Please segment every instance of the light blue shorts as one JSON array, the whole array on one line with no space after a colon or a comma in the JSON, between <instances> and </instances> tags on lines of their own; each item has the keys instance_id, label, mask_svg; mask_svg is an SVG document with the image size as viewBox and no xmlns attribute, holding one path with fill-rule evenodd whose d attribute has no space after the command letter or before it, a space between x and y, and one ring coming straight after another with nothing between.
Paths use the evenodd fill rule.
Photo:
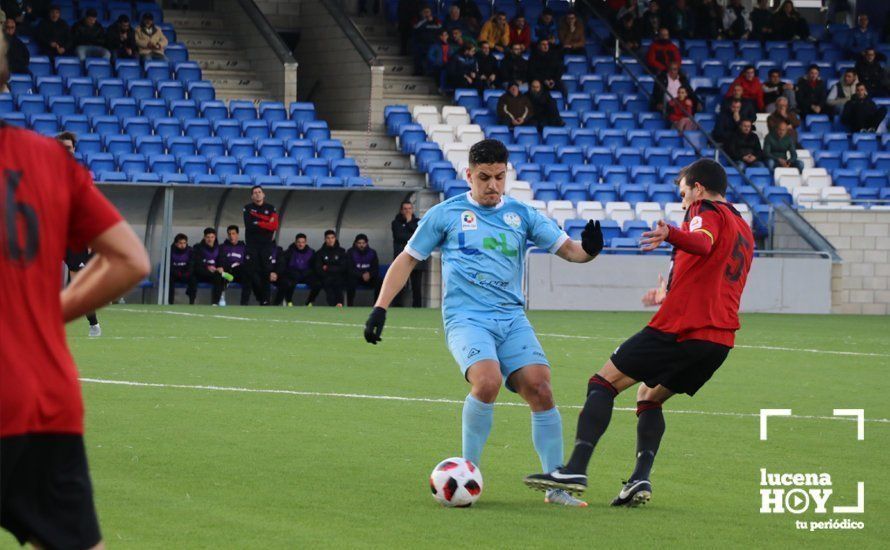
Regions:
<instances>
[{"instance_id":1,"label":"light blue shorts","mask_svg":"<svg viewBox=\"0 0 890 550\"><path fill-rule=\"evenodd\" d=\"M451 320L446 328L446 338L448 347L459 366L465 378L469 367L482 360L494 360L499 362L500 370L506 386L511 391L516 391L506 383L510 375L523 367L534 364L543 364L549 367L549 363L532 327L524 314L509 318L493 319L469 319Z\"/></svg>"}]
</instances>

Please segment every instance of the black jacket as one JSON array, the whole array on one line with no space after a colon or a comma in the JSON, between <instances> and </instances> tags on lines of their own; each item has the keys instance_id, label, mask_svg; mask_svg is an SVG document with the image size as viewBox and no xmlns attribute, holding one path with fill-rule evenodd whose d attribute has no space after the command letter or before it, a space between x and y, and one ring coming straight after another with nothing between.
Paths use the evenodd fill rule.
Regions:
<instances>
[{"instance_id":1,"label":"black jacket","mask_svg":"<svg viewBox=\"0 0 890 550\"><path fill-rule=\"evenodd\" d=\"M534 118L535 122L540 126L563 126L564 124L558 109L556 102L550 94L548 90L544 89L538 94L534 94L530 91L526 94L529 98L533 106Z\"/></svg>"},{"instance_id":2,"label":"black jacket","mask_svg":"<svg viewBox=\"0 0 890 550\"><path fill-rule=\"evenodd\" d=\"M824 108L827 103L827 89L824 81L820 80L816 86L811 86L809 82L805 77L801 77L797 82L796 87L796 99L799 110L804 114L808 114L812 112L811 105L819 105Z\"/></svg>"},{"instance_id":3,"label":"black jacket","mask_svg":"<svg viewBox=\"0 0 890 550\"><path fill-rule=\"evenodd\" d=\"M410 221L406 221L404 217L399 212L391 223L391 227L393 238L393 254L395 259L404 249L406 245L417 229L420 218L414 216Z\"/></svg>"},{"instance_id":4,"label":"black jacket","mask_svg":"<svg viewBox=\"0 0 890 550\"><path fill-rule=\"evenodd\" d=\"M742 157L752 153L760 161L764 161L765 159L759 139L753 130L745 136L741 131L736 131L727 141L724 145L724 148L731 158L736 161L741 161Z\"/></svg>"},{"instance_id":5,"label":"black jacket","mask_svg":"<svg viewBox=\"0 0 890 550\"><path fill-rule=\"evenodd\" d=\"M316 251L314 259L315 263L315 270L317 274L321 279L330 278L344 278L348 271L347 258L347 254L338 241L333 247L329 247L325 244Z\"/></svg>"},{"instance_id":6,"label":"black jacket","mask_svg":"<svg viewBox=\"0 0 890 550\"><path fill-rule=\"evenodd\" d=\"M87 26L83 20L76 23L71 30L73 42L75 46L92 46L105 47L106 39L105 29L97 22L91 26Z\"/></svg>"},{"instance_id":7,"label":"black jacket","mask_svg":"<svg viewBox=\"0 0 890 550\"><path fill-rule=\"evenodd\" d=\"M519 81L525 82L529 81L529 63L521 56L516 56L511 52L506 54L500 65L498 76L500 81L505 83Z\"/></svg>"},{"instance_id":8,"label":"black jacket","mask_svg":"<svg viewBox=\"0 0 890 550\"><path fill-rule=\"evenodd\" d=\"M546 54L536 50L530 56L528 67L528 81L539 80L543 82L547 80L551 80L559 82L564 72L564 65L562 55L552 50L548 51Z\"/></svg>"},{"instance_id":9,"label":"black jacket","mask_svg":"<svg viewBox=\"0 0 890 550\"><path fill-rule=\"evenodd\" d=\"M274 238L275 231L278 227L278 217L274 206L264 201L262 206L257 206L252 202L244 206L243 212L243 216L245 231L245 238L248 248L271 243Z\"/></svg>"},{"instance_id":10,"label":"black jacket","mask_svg":"<svg viewBox=\"0 0 890 550\"><path fill-rule=\"evenodd\" d=\"M480 52L477 53L476 58L480 75L484 76L488 76L492 74L498 74L499 70L497 60L490 52L487 56Z\"/></svg>"},{"instance_id":11,"label":"black jacket","mask_svg":"<svg viewBox=\"0 0 890 550\"><path fill-rule=\"evenodd\" d=\"M36 40L45 53L52 53L49 46L51 42L56 42L67 50L71 48L71 34L69 26L64 20L60 19L55 22L45 19L38 26L36 32Z\"/></svg>"},{"instance_id":12,"label":"black jacket","mask_svg":"<svg viewBox=\"0 0 890 550\"><path fill-rule=\"evenodd\" d=\"M879 95L882 90L882 84L884 77L884 71L880 63L877 59L870 64L863 59L859 59L856 63L855 68L859 81L866 85L868 92L872 95Z\"/></svg>"},{"instance_id":13,"label":"black jacket","mask_svg":"<svg viewBox=\"0 0 890 550\"><path fill-rule=\"evenodd\" d=\"M7 60L10 73L29 73L30 54L24 43L16 36L10 37L6 35L8 49L7 52Z\"/></svg>"},{"instance_id":14,"label":"black jacket","mask_svg":"<svg viewBox=\"0 0 890 550\"><path fill-rule=\"evenodd\" d=\"M883 119L887 111L886 107L879 108L870 96L863 99L854 96L845 104L841 118L842 123L852 132L858 132L863 130L877 127Z\"/></svg>"},{"instance_id":15,"label":"black jacket","mask_svg":"<svg viewBox=\"0 0 890 550\"><path fill-rule=\"evenodd\" d=\"M134 55L138 53L138 49L135 40L135 32L131 24L131 26L123 39L121 38L120 23L114 23L107 29L106 47L113 52L117 52L126 48L130 48Z\"/></svg>"}]
</instances>

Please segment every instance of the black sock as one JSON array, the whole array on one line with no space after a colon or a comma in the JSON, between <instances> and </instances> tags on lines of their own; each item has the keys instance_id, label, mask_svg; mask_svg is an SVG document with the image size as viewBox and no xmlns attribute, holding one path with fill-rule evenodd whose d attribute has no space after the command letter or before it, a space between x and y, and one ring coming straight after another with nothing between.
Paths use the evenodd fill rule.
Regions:
<instances>
[{"instance_id":1,"label":"black sock","mask_svg":"<svg viewBox=\"0 0 890 550\"><path fill-rule=\"evenodd\" d=\"M611 418L614 403L614 399L618 392L611 384L599 375L595 375L590 380L588 387L588 395L584 406L579 416L574 450L569 461L564 469L566 472L582 474L586 472L593 451L599 439L607 429Z\"/></svg>"},{"instance_id":2,"label":"black sock","mask_svg":"<svg viewBox=\"0 0 890 550\"><path fill-rule=\"evenodd\" d=\"M94 326L99 324L95 312L93 312L86 315L87 318L90 326Z\"/></svg>"},{"instance_id":3,"label":"black sock","mask_svg":"<svg viewBox=\"0 0 890 550\"><path fill-rule=\"evenodd\" d=\"M655 457L665 430L665 425L661 403L654 401L639 401L637 405L638 424L637 429L637 444L636 467L628 480L648 480Z\"/></svg>"}]
</instances>

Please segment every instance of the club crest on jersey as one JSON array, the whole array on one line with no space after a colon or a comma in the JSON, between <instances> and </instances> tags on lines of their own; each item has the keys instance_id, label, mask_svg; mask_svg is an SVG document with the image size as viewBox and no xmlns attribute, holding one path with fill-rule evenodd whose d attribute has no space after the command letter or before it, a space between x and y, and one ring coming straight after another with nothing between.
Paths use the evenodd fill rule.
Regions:
<instances>
[{"instance_id":1,"label":"club crest on jersey","mask_svg":"<svg viewBox=\"0 0 890 550\"><path fill-rule=\"evenodd\" d=\"M477 219L475 213L471 211L464 211L461 215L461 229L464 231L477 229Z\"/></svg>"},{"instance_id":2,"label":"club crest on jersey","mask_svg":"<svg viewBox=\"0 0 890 550\"><path fill-rule=\"evenodd\" d=\"M694 231L698 229L701 229L702 225L702 218L699 216L694 216L690 222L689 229L690 231Z\"/></svg>"},{"instance_id":3,"label":"club crest on jersey","mask_svg":"<svg viewBox=\"0 0 890 550\"><path fill-rule=\"evenodd\" d=\"M521 218L517 213L513 212L508 212L503 215L503 219L505 223L509 226L513 228L519 228L521 224Z\"/></svg>"}]
</instances>

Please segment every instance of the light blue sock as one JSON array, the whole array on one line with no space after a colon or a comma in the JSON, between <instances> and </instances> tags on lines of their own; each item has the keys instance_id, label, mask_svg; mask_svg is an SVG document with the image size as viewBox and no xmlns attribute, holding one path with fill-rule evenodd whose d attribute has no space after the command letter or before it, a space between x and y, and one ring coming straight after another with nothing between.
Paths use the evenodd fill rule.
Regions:
<instances>
[{"instance_id":1,"label":"light blue sock","mask_svg":"<svg viewBox=\"0 0 890 550\"><path fill-rule=\"evenodd\" d=\"M532 412L532 437L535 449L538 454L545 472L551 472L563 464L563 441L561 415L556 407L549 410L536 412Z\"/></svg>"},{"instance_id":2,"label":"light blue sock","mask_svg":"<svg viewBox=\"0 0 890 550\"><path fill-rule=\"evenodd\" d=\"M462 437L463 457L479 466L483 449L492 427L494 404L482 402L469 394L465 400L462 416Z\"/></svg>"}]
</instances>

